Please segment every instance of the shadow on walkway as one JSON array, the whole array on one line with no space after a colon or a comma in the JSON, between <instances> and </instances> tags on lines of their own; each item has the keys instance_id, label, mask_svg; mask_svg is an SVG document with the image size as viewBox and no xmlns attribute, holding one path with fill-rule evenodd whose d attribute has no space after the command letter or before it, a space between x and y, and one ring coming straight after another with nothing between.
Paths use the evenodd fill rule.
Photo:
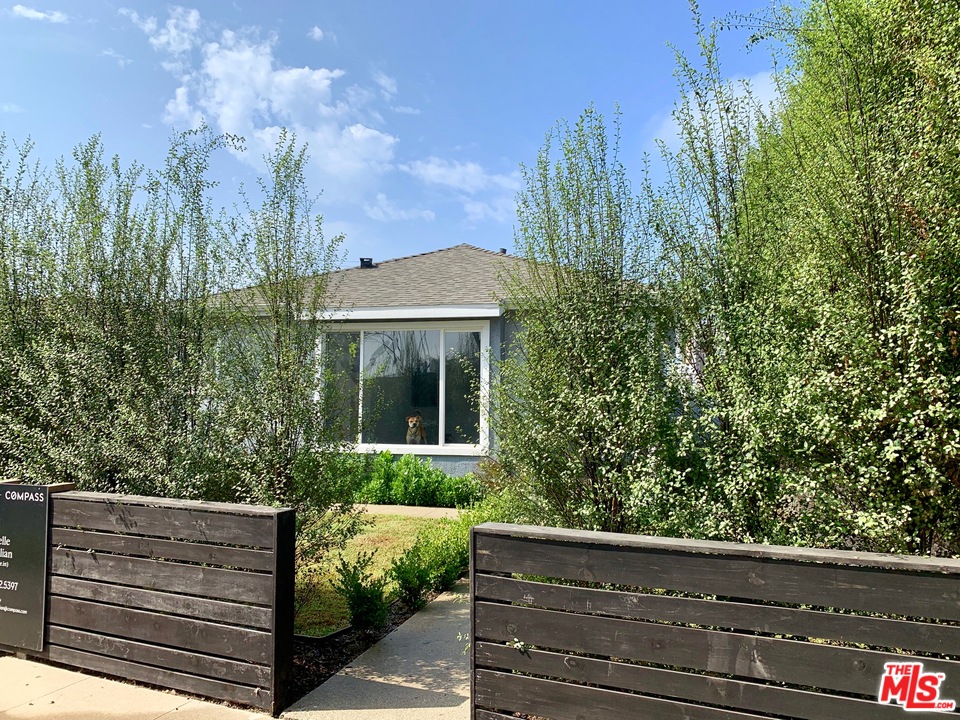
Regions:
<instances>
[{"instance_id":1,"label":"shadow on walkway","mask_svg":"<svg viewBox=\"0 0 960 720\"><path fill-rule=\"evenodd\" d=\"M458 639L458 633L467 633L469 624L468 586L464 581L453 592L443 594L343 670L287 710L282 716L291 720L326 720L376 718L414 718L418 720L465 720L469 715L469 658L464 652L464 642Z\"/></svg>"}]
</instances>

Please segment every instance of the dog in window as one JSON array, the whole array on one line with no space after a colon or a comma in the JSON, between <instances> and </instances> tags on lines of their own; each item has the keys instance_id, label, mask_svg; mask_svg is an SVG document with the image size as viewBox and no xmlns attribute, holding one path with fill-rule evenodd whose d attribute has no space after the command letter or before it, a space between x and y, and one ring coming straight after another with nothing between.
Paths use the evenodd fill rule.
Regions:
<instances>
[{"instance_id":1,"label":"dog in window","mask_svg":"<svg viewBox=\"0 0 960 720\"><path fill-rule=\"evenodd\" d=\"M418 411L406 417L407 428L406 433L406 444L426 444L426 432L422 417L419 411Z\"/></svg>"}]
</instances>

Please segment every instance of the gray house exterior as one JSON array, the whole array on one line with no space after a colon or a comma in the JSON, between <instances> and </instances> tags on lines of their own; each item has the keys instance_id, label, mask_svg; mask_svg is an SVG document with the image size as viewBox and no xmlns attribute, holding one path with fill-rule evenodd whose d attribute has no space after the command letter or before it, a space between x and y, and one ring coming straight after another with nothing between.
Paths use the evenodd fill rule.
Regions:
<instances>
[{"instance_id":1,"label":"gray house exterior","mask_svg":"<svg viewBox=\"0 0 960 720\"><path fill-rule=\"evenodd\" d=\"M397 455L410 453L430 458L435 465L457 476L474 470L480 460L491 455L495 445L490 423L489 400L493 372L514 331L512 316L503 304L503 277L523 269L524 259L463 244L445 249L380 262L362 258L360 265L331 273L328 286L329 306L323 315L329 323L322 347L325 362L336 370L348 403L345 426L358 427L358 451L371 453L388 450Z\"/></svg>"}]
</instances>

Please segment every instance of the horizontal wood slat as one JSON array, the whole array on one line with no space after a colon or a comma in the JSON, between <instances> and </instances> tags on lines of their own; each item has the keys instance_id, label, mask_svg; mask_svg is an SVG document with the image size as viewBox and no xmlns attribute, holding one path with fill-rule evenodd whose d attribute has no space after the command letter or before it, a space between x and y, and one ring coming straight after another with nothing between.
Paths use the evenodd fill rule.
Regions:
<instances>
[{"instance_id":1,"label":"horizontal wood slat","mask_svg":"<svg viewBox=\"0 0 960 720\"><path fill-rule=\"evenodd\" d=\"M122 606L173 614L227 624L264 629L269 629L271 625L271 612L269 608L213 600L180 594L134 588L54 575L50 580L50 594L94 601L99 603Z\"/></svg>"},{"instance_id":2,"label":"horizontal wood slat","mask_svg":"<svg viewBox=\"0 0 960 720\"><path fill-rule=\"evenodd\" d=\"M500 536L582 543L597 543L630 551L638 549L688 553L729 557L753 557L771 561L781 561L835 564L884 570L900 570L960 575L960 559L937 557L926 557L787 546L776 546L715 541L708 541L652 536L499 523L483 523L481 534L485 536Z\"/></svg>"},{"instance_id":3,"label":"horizontal wood slat","mask_svg":"<svg viewBox=\"0 0 960 720\"><path fill-rule=\"evenodd\" d=\"M568 612L602 614L619 617L676 623L695 623L699 625L846 642L889 648L909 648L917 652L950 653L960 648L960 626L914 622L775 606L613 591L518 580L506 577L478 575L476 579L476 598L519 603Z\"/></svg>"},{"instance_id":4,"label":"horizontal wood slat","mask_svg":"<svg viewBox=\"0 0 960 720\"><path fill-rule=\"evenodd\" d=\"M595 616L574 616L561 612L478 602L475 606L475 634L477 639L507 642L515 639L537 646L682 667L696 670L817 687L869 696L876 694L885 661L923 661L926 670L946 673L948 683L960 690L960 663L790 640Z\"/></svg>"},{"instance_id":5,"label":"horizontal wood slat","mask_svg":"<svg viewBox=\"0 0 960 720\"><path fill-rule=\"evenodd\" d=\"M517 711L558 720L624 720L628 718L641 718L649 720L768 720L759 715L701 706L600 688L575 685L556 681L485 670L475 671L475 702L479 706L496 710Z\"/></svg>"},{"instance_id":6,"label":"horizontal wood slat","mask_svg":"<svg viewBox=\"0 0 960 720\"><path fill-rule=\"evenodd\" d=\"M554 720L633 717L696 720L772 717L802 720L894 720L905 715L902 705L876 703L885 663L920 663L925 673L941 673L940 699L960 699L960 561L707 542L493 524L474 527L471 536L471 600L472 710L475 720L499 720L522 713Z\"/></svg>"},{"instance_id":7,"label":"horizontal wood slat","mask_svg":"<svg viewBox=\"0 0 960 720\"><path fill-rule=\"evenodd\" d=\"M894 570L880 572L873 568L844 567L793 562L771 563L760 558L708 555L637 549L625 552L622 548L551 540L534 540L504 536L477 535L475 558L478 572L505 572L649 588L659 588L736 598L774 601L900 615L960 621L960 576L937 576Z\"/></svg>"},{"instance_id":8,"label":"horizontal wood slat","mask_svg":"<svg viewBox=\"0 0 960 720\"><path fill-rule=\"evenodd\" d=\"M475 716L476 720L515 720L515 715L507 715L495 712L483 710L477 710Z\"/></svg>"},{"instance_id":9,"label":"horizontal wood slat","mask_svg":"<svg viewBox=\"0 0 960 720\"><path fill-rule=\"evenodd\" d=\"M244 504L212 502L175 498L163 498L151 496L127 495L99 492L81 491L62 494L63 499L86 501L108 505L121 504L127 507L161 507L186 510L195 510L210 518L220 515L235 515L248 517L271 518L288 511L282 508Z\"/></svg>"},{"instance_id":10,"label":"horizontal wood slat","mask_svg":"<svg viewBox=\"0 0 960 720\"><path fill-rule=\"evenodd\" d=\"M273 554L267 551L152 538L142 536L115 534L58 528L52 528L51 541L54 546L89 549L99 552L107 552L139 557L181 561L260 571L272 570Z\"/></svg>"},{"instance_id":11,"label":"horizontal wood slat","mask_svg":"<svg viewBox=\"0 0 960 720\"><path fill-rule=\"evenodd\" d=\"M51 553L51 572L55 575L61 575L152 589L247 603L270 602L271 578L266 574L256 574L224 569L181 564L144 558L137 558L108 554L92 553L55 547Z\"/></svg>"},{"instance_id":12,"label":"horizontal wood slat","mask_svg":"<svg viewBox=\"0 0 960 720\"><path fill-rule=\"evenodd\" d=\"M271 660L270 634L262 631L234 627L128 608L110 606L84 601L52 596L49 605L49 623L59 625L152 642L152 643L266 664Z\"/></svg>"},{"instance_id":13,"label":"horizontal wood slat","mask_svg":"<svg viewBox=\"0 0 960 720\"><path fill-rule=\"evenodd\" d=\"M50 626L47 641L52 645L57 645L147 665L254 686L267 687L270 681L270 667L244 662L145 643L72 628Z\"/></svg>"},{"instance_id":14,"label":"horizontal wood slat","mask_svg":"<svg viewBox=\"0 0 960 720\"><path fill-rule=\"evenodd\" d=\"M271 531L273 519L268 515L235 515L219 513L212 517L201 509L193 506L183 507L163 500L165 506L155 507L129 503L122 499L104 502L78 499L71 492L51 497L53 525L57 527L118 532L163 538L177 538L189 541L219 543L249 547L271 548L273 540Z\"/></svg>"},{"instance_id":15,"label":"horizontal wood slat","mask_svg":"<svg viewBox=\"0 0 960 720\"><path fill-rule=\"evenodd\" d=\"M37 656L43 659L82 669L121 677L148 684L238 703L265 710L270 712L274 704L270 690L212 679L108 657L70 648L51 645Z\"/></svg>"},{"instance_id":16,"label":"horizontal wood slat","mask_svg":"<svg viewBox=\"0 0 960 720\"><path fill-rule=\"evenodd\" d=\"M746 711L782 715L805 720L903 720L903 709L895 706L880 706L876 702L757 683L682 672L651 667L532 649L521 652L510 646L479 642L476 649L477 668L488 667L568 680L580 683L619 688L713 705L725 705Z\"/></svg>"}]
</instances>

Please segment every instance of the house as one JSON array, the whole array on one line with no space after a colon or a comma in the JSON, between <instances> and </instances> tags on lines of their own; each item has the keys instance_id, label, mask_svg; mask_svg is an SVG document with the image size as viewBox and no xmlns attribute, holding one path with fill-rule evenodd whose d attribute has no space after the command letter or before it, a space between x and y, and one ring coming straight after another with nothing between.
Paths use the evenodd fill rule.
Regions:
<instances>
[{"instance_id":1,"label":"house","mask_svg":"<svg viewBox=\"0 0 960 720\"><path fill-rule=\"evenodd\" d=\"M488 406L492 364L500 358L512 335L514 325L500 300L504 294L502 279L526 262L503 251L493 252L463 243L446 249L379 262L363 257L357 267L335 271L329 278L328 291L332 307L324 314L331 322L323 337L323 363L335 370L347 403L348 427L358 427L358 451L367 452L411 453L431 458L435 465L454 475L472 471L480 459L489 455L493 444Z\"/></svg>"}]
</instances>

